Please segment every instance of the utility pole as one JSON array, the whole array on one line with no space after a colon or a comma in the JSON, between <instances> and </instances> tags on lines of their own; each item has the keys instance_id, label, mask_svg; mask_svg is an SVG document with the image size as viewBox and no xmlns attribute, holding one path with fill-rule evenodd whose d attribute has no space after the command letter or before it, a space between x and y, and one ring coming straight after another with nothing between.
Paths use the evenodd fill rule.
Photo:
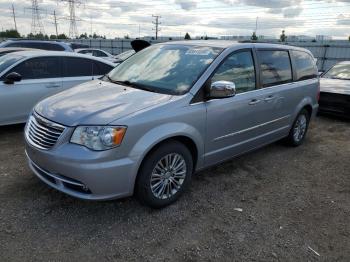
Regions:
<instances>
[{"instance_id":1,"label":"utility pole","mask_svg":"<svg viewBox=\"0 0 350 262\"><path fill-rule=\"evenodd\" d=\"M16 18L14 7L13 3L12 5L12 10L13 18L16 32L17 31L18 33L17 29Z\"/></svg>"},{"instance_id":2,"label":"utility pole","mask_svg":"<svg viewBox=\"0 0 350 262\"><path fill-rule=\"evenodd\" d=\"M256 17L256 21L255 30L256 35L257 35L258 25L258 17Z\"/></svg>"},{"instance_id":3,"label":"utility pole","mask_svg":"<svg viewBox=\"0 0 350 262\"><path fill-rule=\"evenodd\" d=\"M90 33L92 39L93 33L93 27L92 16L90 16Z\"/></svg>"},{"instance_id":4,"label":"utility pole","mask_svg":"<svg viewBox=\"0 0 350 262\"><path fill-rule=\"evenodd\" d=\"M54 11L54 22L56 34L56 38L58 38L58 26L56 14L55 9Z\"/></svg>"},{"instance_id":5,"label":"utility pole","mask_svg":"<svg viewBox=\"0 0 350 262\"><path fill-rule=\"evenodd\" d=\"M156 18L154 19L156 20L151 23L155 24L155 29L152 30L155 30L156 34L155 40L156 39L157 41L158 37L158 32L160 31L159 26L161 23L160 24L159 19L162 17L158 15L152 15L152 17Z\"/></svg>"}]
</instances>

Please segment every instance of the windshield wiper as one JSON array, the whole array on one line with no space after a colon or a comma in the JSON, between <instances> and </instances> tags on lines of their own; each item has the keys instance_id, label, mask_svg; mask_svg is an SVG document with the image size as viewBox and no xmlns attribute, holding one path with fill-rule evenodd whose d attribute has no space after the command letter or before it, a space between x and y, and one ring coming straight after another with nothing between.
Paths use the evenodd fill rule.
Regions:
<instances>
[{"instance_id":1,"label":"windshield wiper","mask_svg":"<svg viewBox=\"0 0 350 262\"><path fill-rule=\"evenodd\" d=\"M110 81L116 84L119 84L124 85L130 87L139 89L152 92L156 92L151 88L149 87L135 82L131 82L127 80L123 81L113 80Z\"/></svg>"}]
</instances>

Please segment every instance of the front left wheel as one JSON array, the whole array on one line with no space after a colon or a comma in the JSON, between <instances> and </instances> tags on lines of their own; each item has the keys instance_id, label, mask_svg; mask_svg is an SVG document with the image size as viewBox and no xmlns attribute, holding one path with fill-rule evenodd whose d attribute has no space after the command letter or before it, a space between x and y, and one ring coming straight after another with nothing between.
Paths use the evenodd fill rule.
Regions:
<instances>
[{"instance_id":1,"label":"front left wheel","mask_svg":"<svg viewBox=\"0 0 350 262\"><path fill-rule=\"evenodd\" d=\"M193 169L193 161L191 153L186 146L179 142L175 141L169 141L161 145L148 155L144 161L140 169L136 183L136 194L141 203L154 208L159 208L167 206L177 200L182 194L189 184L190 182Z\"/></svg>"}]
</instances>

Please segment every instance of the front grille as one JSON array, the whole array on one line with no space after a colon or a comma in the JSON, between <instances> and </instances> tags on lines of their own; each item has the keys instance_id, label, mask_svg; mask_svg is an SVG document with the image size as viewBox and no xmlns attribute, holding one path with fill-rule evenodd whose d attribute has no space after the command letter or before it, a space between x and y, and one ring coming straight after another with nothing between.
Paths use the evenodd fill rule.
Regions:
<instances>
[{"instance_id":1,"label":"front grille","mask_svg":"<svg viewBox=\"0 0 350 262\"><path fill-rule=\"evenodd\" d=\"M30 144L41 149L47 150L53 147L63 132L65 128L64 126L57 124L37 115L38 114L34 114L30 116L27 124L25 132L26 137Z\"/></svg>"}]
</instances>

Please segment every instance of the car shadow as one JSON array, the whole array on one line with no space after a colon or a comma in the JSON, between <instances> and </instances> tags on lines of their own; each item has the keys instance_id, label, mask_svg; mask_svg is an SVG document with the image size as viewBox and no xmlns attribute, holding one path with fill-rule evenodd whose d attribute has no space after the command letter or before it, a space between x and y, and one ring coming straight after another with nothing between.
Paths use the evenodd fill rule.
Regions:
<instances>
[{"instance_id":1,"label":"car shadow","mask_svg":"<svg viewBox=\"0 0 350 262\"><path fill-rule=\"evenodd\" d=\"M16 125L12 125L0 126L0 135L4 134L8 134L19 133L24 131L25 124L14 124Z\"/></svg>"}]
</instances>

